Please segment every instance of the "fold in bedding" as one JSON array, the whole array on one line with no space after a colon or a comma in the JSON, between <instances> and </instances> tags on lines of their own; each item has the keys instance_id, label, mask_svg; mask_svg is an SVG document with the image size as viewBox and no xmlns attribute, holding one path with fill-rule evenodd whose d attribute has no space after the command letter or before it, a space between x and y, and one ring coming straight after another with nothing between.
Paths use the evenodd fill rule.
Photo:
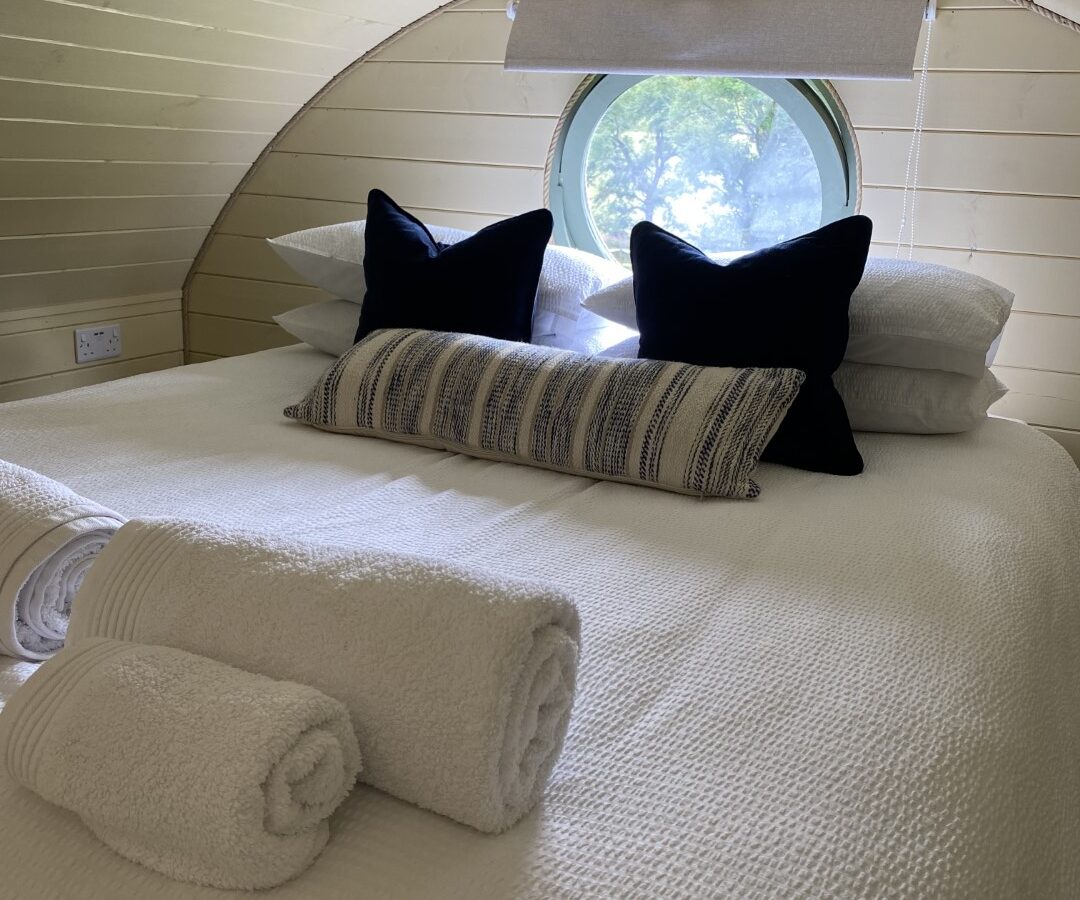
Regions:
<instances>
[{"instance_id":1,"label":"fold in bedding","mask_svg":"<svg viewBox=\"0 0 1080 900\"><path fill-rule=\"evenodd\" d=\"M560 752L570 717L578 663L579 625L576 609L563 594L532 584L411 557L322 547L185 522L133 520L119 531L84 582L68 633L72 641L94 636L173 646L272 677L309 684L344 702L352 716L364 761L362 780L393 795L483 831L498 832L510 827L537 803Z\"/></svg>"},{"instance_id":2,"label":"fold in bedding","mask_svg":"<svg viewBox=\"0 0 1080 900\"><path fill-rule=\"evenodd\" d=\"M249 889L272 887L298 875L319 855L329 837L328 817L352 788L361 758L345 706L313 689L252 674L175 649L93 639L66 648L42 666L11 699L0 716L0 757L14 780L49 801L78 814L93 833L121 855L178 880L224 888Z\"/></svg>"},{"instance_id":3,"label":"fold in bedding","mask_svg":"<svg viewBox=\"0 0 1080 900\"><path fill-rule=\"evenodd\" d=\"M45 660L63 646L73 598L91 564L125 519L114 512L77 494L60 483L33 471L0 460L0 615L0 653L30 660Z\"/></svg>"}]
</instances>

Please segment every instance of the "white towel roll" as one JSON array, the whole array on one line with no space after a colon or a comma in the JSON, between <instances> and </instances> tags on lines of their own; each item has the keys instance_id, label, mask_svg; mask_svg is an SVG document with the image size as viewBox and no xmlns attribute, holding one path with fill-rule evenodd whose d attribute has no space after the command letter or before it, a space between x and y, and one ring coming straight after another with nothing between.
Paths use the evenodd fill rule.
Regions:
<instances>
[{"instance_id":1,"label":"white towel roll","mask_svg":"<svg viewBox=\"0 0 1080 900\"><path fill-rule=\"evenodd\" d=\"M347 704L365 761L363 780L393 795L487 832L508 829L537 803L560 752L570 716L577 670L579 626L576 610L564 595L543 587L406 556L352 551L228 531L194 523L133 520L120 530L84 582L70 627L70 637L104 636L179 647L251 671L312 685Z\"/></svg>"},{"instance_id":2,"label":"white towel roll","mask_svg":"<svg viewBox=\"0 0 1080 900\"><path fill-rule=\"evenodd\" d=\"M305 870L324 848L329 834L328 817L351 789L360 765L359 751L345 706L314 689L247 673L176 649L90 639L68 647L40 667L0 713L0 755L13 779L51 802L76 813L101 840L123 856L176 879L220 888L255 889L278 885Z\"/></svg>"},{"instance_id":3,"label":"white towel roll","mask_svg":"<svg viewBox=\"0 0 1080 900\"><path fill-rule=\"evenodd\" d=\"M30 660L46 659L63 646L73 598L91 564L124 521L124 517L77 494L61 484L41 474L0 460L0 645L0 653Z\"/></svg>"}]
</instances>

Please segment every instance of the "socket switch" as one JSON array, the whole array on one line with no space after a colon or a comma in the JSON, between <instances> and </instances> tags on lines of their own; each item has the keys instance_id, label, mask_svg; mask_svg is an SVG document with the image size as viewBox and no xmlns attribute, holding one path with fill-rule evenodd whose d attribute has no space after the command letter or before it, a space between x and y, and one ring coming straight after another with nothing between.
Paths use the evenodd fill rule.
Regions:
<instances>
[{"instance_id":1,"label":"socket switch","mask_svg":"<svg viewBox=\"0 0 1080 900\"><path fill-rule=\"evenodd\" d=\"M76 364L83 364L106 358L120 356L122 351L120 329L120 325L99 325L91 327L75 329Z\"/></svg>"}]
</instances>

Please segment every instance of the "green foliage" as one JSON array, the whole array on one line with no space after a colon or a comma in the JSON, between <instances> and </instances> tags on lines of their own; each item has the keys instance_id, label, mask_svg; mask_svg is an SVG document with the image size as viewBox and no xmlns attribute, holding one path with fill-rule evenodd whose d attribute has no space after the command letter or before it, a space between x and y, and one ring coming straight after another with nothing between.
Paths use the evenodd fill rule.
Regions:
<instances>
[{"instance_id":1,"label":"green foliage","mask_svg":"<svg viewBox=\"0 0 1080 900\"><path fill-rule=\"evenodd\" d=\"M646 78L620 96L603 116L591 141L587 165L587 192L594 221L607 247L621 262L628 263L629 233L635 223L645 218L673 231L712 255L763 247L818 227L821 211L821 185L817 167L807 141L792 119L773 99L741 79L680 76Z\"/></svg>"}]
</instances>

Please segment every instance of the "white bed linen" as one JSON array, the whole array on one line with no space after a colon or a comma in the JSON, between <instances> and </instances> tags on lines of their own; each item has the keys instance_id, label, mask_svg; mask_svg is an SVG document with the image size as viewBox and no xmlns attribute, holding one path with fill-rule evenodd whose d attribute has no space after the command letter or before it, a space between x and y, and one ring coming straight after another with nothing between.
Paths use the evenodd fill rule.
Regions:
<instances>
[{"instance_id":1,"label":"white bed linen","mask_svg":"<svg viewBox=\"0 0 1080 900\"><path fill-rule=\"evenodd\" d=\"M303 877L263 896L276 898L870 897L1076 897L1080 882L1080 476L1060 447L1025 425L994 419L968 434L943 436L859 435L867 472L847 479L763 465L759 501L706 501L374 440L321 433L282 419L280 409L303 394L328 361L315 351L292 347L0 406L0 456L37 470L126 515L182 515L350 545L420 552L550 581L572 593L584 627L579 698L566 747L541 807L504 836L488 837L364 787L334 816L330 847ZM218 892L172 883L110 853L73 818L0 777L0 896L15 898L166 898L219 896ZM0 690L8 691L31 667L18 662L0 671Z\"/></svg>"}]
</instances>

